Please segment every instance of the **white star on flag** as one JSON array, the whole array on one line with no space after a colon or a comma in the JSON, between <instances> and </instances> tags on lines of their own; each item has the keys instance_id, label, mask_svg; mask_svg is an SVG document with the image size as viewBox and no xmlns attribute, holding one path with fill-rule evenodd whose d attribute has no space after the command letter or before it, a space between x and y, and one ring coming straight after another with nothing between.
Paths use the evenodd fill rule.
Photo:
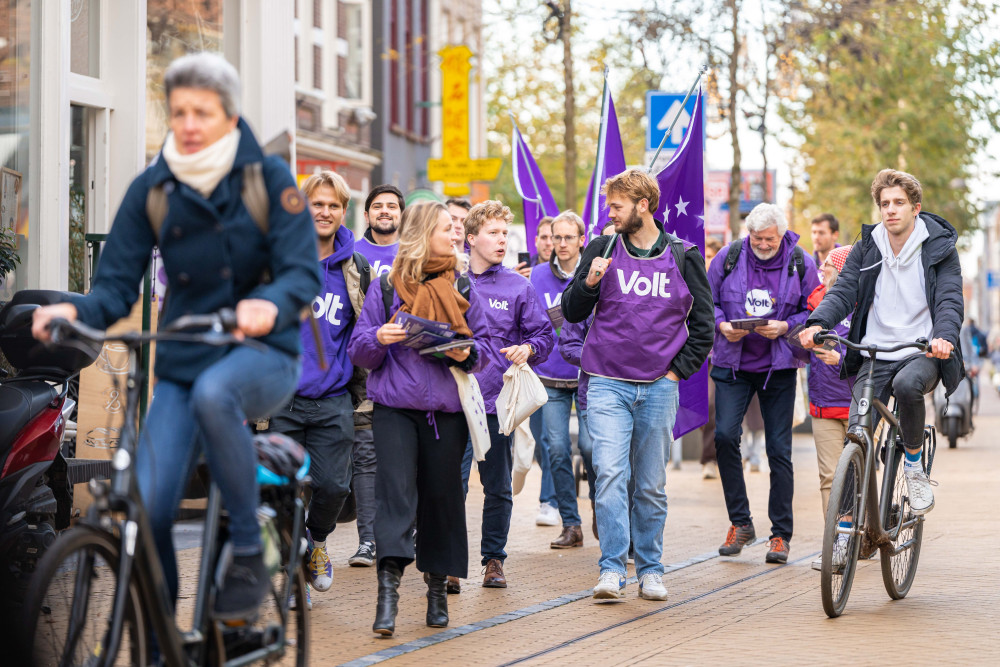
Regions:
<instances>
[{"instance_id":1,"label":"white star on flag","mask_svg":"<svg viewBox=\"0 0 1000 667\"><path fill-rule=\"evenodd\" d=\"M678 202L675 206L677 210L678 215L682 214L687 215L686 206L691 202L685 202L682 196L680 196Z\"/></svg>"}]
</instances>

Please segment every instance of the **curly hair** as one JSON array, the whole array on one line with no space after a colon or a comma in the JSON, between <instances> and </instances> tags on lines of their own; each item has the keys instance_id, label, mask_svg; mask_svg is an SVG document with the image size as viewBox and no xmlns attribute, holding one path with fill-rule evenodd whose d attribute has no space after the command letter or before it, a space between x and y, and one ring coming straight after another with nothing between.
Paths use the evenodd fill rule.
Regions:
<instances>
[{"instance_id":1,"label":"curly hair","mask_svg":"<svg viewBox=\"0 0 1000 667\"><path fill-rule=\"evenodd\" d=\"M471 208L468 215L465 220L465 231L466 235L478 235L483 225L488 221L494 219L500 219L509 224L512 222L514 217L511 209L498 200L487 200L477 204Z\"/></svg>"},{"instance_id":2,"label":"curly hair","mask_svg":"<svg viewBox=\"0 0 1000 667\"><path fill-rule=\"evenodd\" d=\"M606 180L601 189L601 194L606 196L619 195L626 197L636 205L641 199L647 199L650 213L656 212L658 206L660 194L659 187L655 179L644 171L639 169L629 169L619 174Z\"/></svg>"},{"instance_id":3,"label":"curly hair","mask_svg":"<svg viewBox=\"0 0 1000 667\"><path fill-rule=\"evenodd\" d=\"M871 193L876 207L880 206L880 199L881 193L885 188L900 187L905 192L910 204L915 206L922 202L922 187L917 178L908 173L888 168L880 171L876 176L871 185Z\"/></svg>"}]
</instances>

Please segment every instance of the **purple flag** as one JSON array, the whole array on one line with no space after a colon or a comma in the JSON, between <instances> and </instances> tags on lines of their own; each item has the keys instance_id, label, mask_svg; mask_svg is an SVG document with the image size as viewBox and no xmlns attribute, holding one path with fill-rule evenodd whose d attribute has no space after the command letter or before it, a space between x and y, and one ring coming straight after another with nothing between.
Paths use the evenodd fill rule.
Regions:
<instances>
[{"instance_id":1,"label":"purple flag","mask_svg":"<svg viewBox=\"0 0 1000 667\"><path fill-rule=\"evenodd\" d=\"M533 254L537 253L534 243L539 219L548 216L556 216L560 211L535 161L516 124L512 120L512 152L513 178L516 189L522 200L527 245Z\"/></svg>"},{"instance_id":2,"label":"purple flag","mask_svg":"<svg viewBox=\"0 0 1000 667\"><path fill-rule=\"evenodd\" d=\"M703 115L703 95L699 93L693 114L681 145L674 154L669 162L656 176L660 191L660 200L655 216L664 222L665 230L697 246L704 255L705 234L704 229L704 148ZM706 363L698 372L681 384L679 408L672 435L677 438L705 424L708 419L708 399L707 392L708 372Z\"/></svg>"},{"instance_id":3,"label":"purple flag","mask_svg":"<svg viewBox=\"0 0 1000 667\"><path fill-rule=\"evenodd\" d=\"M618 175L626 170L626 164L623 146L616 114L610 92L606 92L607 97L606 104L607 117L602 119L601 132L599 138L597 162L594 173L597 174L597 179L592 175L588 189L583 217L585 222L588 236L599 234L604 222L608 219L608 210L604 196L599 194L601 187L608 178ZM598 198L596 212L594 206L594 197L596 193Z\"/></svg>"}]
</instances>

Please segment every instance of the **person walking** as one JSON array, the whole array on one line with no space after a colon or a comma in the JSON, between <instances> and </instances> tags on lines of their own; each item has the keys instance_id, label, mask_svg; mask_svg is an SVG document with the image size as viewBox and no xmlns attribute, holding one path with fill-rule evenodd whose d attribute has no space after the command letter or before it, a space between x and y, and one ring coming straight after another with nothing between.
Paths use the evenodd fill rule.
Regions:
<instances>
[{"instance_id":1,"label":"person walking","mask_svg":"<svg viewBox=\"0 0 1000 667\"><path fill-rule=\"evenodd\" d=\"M493 199L474 205L466 219L466 241L470 248L470 273L474 292L482 298L489 327L488 365L476 373L485 405L491 444L484 461L478 463L479 476L485 492L482 516L481 561L484 568L483 588L507 588L507 580L502 567L507 556L505 551L513 505L512 480L512 450L513 434L503 436L496 413L496 401L502 387L504 373L510 365L526 363L536 366L548 358L555 341L553 328L530 282L517 272L502 266L509 228L513 215L508 207ZM463 483L467 489L473 456L471 440L467 446L463 463Z\"/></svg>"},{"instance_id":2,"label":"person walking","mask_svg":"<svg viewBox=\"0 0 1000 667\"><path fill-rule=\"evenodd\" d=\"M604 182L602 188L617 235L593 239L587 246L575 276L563 294L562 307L567 322L582 322L595 313L581 356L581 369L589 375L587 420L593 443L593 460L597 478L596 507L601 555L599 561L600 575L593 594L596 599L618 600L625 596L627 551L633 537L640 598L665 600L668 592L662 581L662 538L667 511L665 459L678 406L678 383L700 370L708 355L712 337L712 311L704 260L698 248L665 232L662 223L653 217L661 196L656 181L642 170L630 169ZM633 506L629 513L628 480L635 479Z\"/></svg>"},{"instance_id":3,"label":"person walking","mask_svg":"<svg viewBox=\"0 0 1000 667\"><path fill-rule=\"evenodd\" d=\"M544 363L538 365L535 370L546 389L548 400L541 408L544 436L548 445L550 469L556 493L563 532L549 546L554 549L583 547L583 536L576 494L576 480L574 475L572 442L570 434L570 420L574 401L577 405L578 439L580 452L591 451L590 443L582 442L589 435L580 415L582 411L577 398L579 371L578 366L569 364L559 354L559 332L564 323L561 307L562 294L579 265L581 251L585 242L585 224L575 212L565 211L552 220L554 250L549 263L535 267L531 276L531 284L544 302L544 306L556 332L555 350Z\"/></svg>"},{"instance_id":4,"label":"person walking","mask_svg":"<svg viewBox=\"0 0 1000 667\"><path fill-rule=\"evenodd\" d=\"M792 499L794 490L791 451L797 368L804 365L784 336L790 329L805 322L807 315L806 300L818 284L817 273L812 258L797 246L798 235L788 230L784 215L779 206L765 203L755 207L745 220L748 236L722 249L707 272L715 305L716 331L711 375L716 387L716 454L730 525L725 541L719 548L720 555L735 556L756 536L746 491L740 448L740 427L754 394L758 397L763 418L770 477L768 508L771 527L766 563L786 563L793 531Z\"/></svg>"},{"instance_id":5,"label":"person walking","mask_svg":"<svg viewBox=\"0 0 1000 667\"><path fill-rule=\"evenodd\" d=\"M241 620L253 615L272 586L264 561L256 512L258 507L257 458L247 420L267 417L286 404L297 386L301 367L299 313L321 289L316 233L305 201L284 161L266 156L239 110L240 82L236 69L219 54L196 53L175 59L163 74L170 130L155 161L131 182L107 238L90 293L34 310L32 333L39 340L50 340L48 325L56 316L102 330L130 313L155 246L159 247L170 290L160 321L164 326L187 314L211 314L223 308L234 309L239 332L262 343L259 347L160 342L156 349L155 389L135 458L136 481L148 514L169 595L177 599L178 575L171 530L185 487L202 453L229 517L228 532L233 555L210 613L218 620ZM267 199L265 211L244 202L243 185Z\"/></svg>"},{"instance_id":6,"label":"person walking","mask_svg":"<svg viewBox=\"0 0 1000 667\"><path fill-rule=\"evenodd\" d=\"M367 396L358 391L357 399L361 399L364 407L356 412L352 463L353 470L351 486L354 496L358 537L358 546L355 552L347 561L351 567L372 567L375 563L377 555L374 528L376 507L375 492L375 481L377 462L373 438L372 417ZM376 279L390 271L398 249L399 227L405 204L403 195L395 186L384 184L372 189L366 197L364 215L368 226L364 234L356 243L356 249L370 264L372 277Z\"/></svg>"},{"instance_id":7,"label":"person walking","mask_svg":"<svg viewBox=\"0 0 1000 667\"><path fill-rule=\"evenodd\" d=\"M417 569L427 574L427 626L444 628L448 623L446 573L467 574L468 546L461 478L461 461L468 438L468 428L457 386L448 366L474 373L487 363L488 327L483 311L483 300L472 290L466 299L455 286L456 270L465 272L463 259L452 246L452 220L443 204L428 202L409 207L403 214L398 253L386 281L393 294L387 315L381 281L373 281L347 351L353 364L370 369L367 392L374 404L374 441L377 455L375 533L378 550L377 574L378 594L373 632L383 635L394 634L400 579L406 566L415 561ZM408 334L394 318L400 312L448 324L457 336L473 339L474 347L446 351L443 358L420 355L417 350L400 344Z\"/></svg>"},{"instance_id":8,"label":"person walking","mask_svg":"<svg viewBox=\"0 0 1000 667\"><path fill-rule=\"evenodd\" d=\"M312 492L307 514L308 563L307 572L312 587L321 592L329 590L333 582L333 569L326 547L327 536L335 530L337 520L351 491L352 459L355 435L354 404L348 386L352 379L354 368L347 356L347 346L371 279L370 267L364 257L354 251L355 239L350 229L343 225L344 214L351 197L345 180L333 171L324 170L307 178L301 186L313 218L318 241L319 258L324 284L311 309L315 324L305 321L299 326L303 354L303 369L296 392L289 403L271 417L270 430L288 435L305 447L310 457L309 478ZM317 347L314 327L318 330L321 347Z\"/></svg>"}]
</instances>

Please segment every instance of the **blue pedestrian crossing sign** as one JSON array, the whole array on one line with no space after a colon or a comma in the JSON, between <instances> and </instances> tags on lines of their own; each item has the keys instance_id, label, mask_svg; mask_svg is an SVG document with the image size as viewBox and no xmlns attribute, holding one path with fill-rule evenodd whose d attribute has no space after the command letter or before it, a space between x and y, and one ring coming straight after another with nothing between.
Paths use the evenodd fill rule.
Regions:
<instances>
[{"instance_id":1,"label":"blue pedestrian crossing sign","mask_svg":"<svg viewBox=\"0 0 1000 667\"><path fill-rule=\"evenodd\" d=\"M656 151L676 115L681 114L664 144L664 151L670 152L680 147L694 111L696 102L696 96L692 95L681 109L686 93L673 93L661 91L647 91L646 96L647 129L646 151Z\"/></svg>"}]
</instances>

